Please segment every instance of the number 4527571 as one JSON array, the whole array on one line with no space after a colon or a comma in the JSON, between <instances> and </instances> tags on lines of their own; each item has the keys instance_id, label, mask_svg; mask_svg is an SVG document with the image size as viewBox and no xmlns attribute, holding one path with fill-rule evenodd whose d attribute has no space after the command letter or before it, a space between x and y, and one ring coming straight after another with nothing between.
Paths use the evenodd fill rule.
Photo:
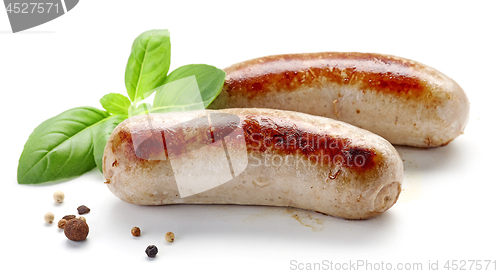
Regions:
<instances>
[{"instance_id":1,"label":"number 4527571","mask_svg":"<svg viewBox=\"0 0 500 274\"><path fill-rule=\"evenodd\" d=\"M8 13L50 13L52 10L52 13L59 13L59 3L9 3L6 9Z\"/></svg>"}]
</instances>

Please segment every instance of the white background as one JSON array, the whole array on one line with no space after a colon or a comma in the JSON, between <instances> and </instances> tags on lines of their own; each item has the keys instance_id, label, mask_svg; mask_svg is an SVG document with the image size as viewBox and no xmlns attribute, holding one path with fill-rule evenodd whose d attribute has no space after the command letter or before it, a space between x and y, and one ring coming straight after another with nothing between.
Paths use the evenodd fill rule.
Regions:
<instances>
[{"instance_id":1,"label":"white background","mask_svg":"<svg viewBox=\"0 0 500 274\"><path fill-rule=\"evenodd\" d=\"M55 273L65 271L84 273L112 271L116 273L169 273L182 272L278 273L288 271L299 263L313 263L327 260L336 263L363 260L373 263L422 263L424 270L438 259L440 270L448 260L497 260L497 272L500 268L498 221L500 180L496 174L499 170L498 121L500 56L498 2L378 1L363 2L341 1L247 1L133 1L80 1L67 15L46 24L12 35L6 12L0 9L0 80L2 129L0 135L2 147L0 193L0 273ZM471 102L470 120L464 134L445 147L433 149L397 148L405 162L405 178L400 202L380 217L365 221L350 221L305 211L254 206L199 206L189 205L150 207L127 204L112 195L103 182L101 173L96 169L78 178L61 183L32 186L18 185L16 181L17 164L25 142L34 128L43 121L72 107L87 106L100 107L99 99L108 92L125 93L124 74L133 39L142 32L154 28L165 28L171 31L172 53L171 70L189 63L206 63L222 68L247 59L273 54L330 51L352 51L386 53L413 59L436 68L456 80L466 92ZM87 218L91 233L86 241L77 243L67 240L55 224L45 225L43 215L50 210L58 221L63 215L76 213L76 207L82 204L92 208ZM160 253L153 261L143 252L149 244L157 245ZM51 199L55 190L65 191L66 201L59 206ZM178 238L171 245L162 238L168 230L174 232ZM129 232L134 225L142 228L143 236L134 239Z\"/></svg>"}]
</instances>

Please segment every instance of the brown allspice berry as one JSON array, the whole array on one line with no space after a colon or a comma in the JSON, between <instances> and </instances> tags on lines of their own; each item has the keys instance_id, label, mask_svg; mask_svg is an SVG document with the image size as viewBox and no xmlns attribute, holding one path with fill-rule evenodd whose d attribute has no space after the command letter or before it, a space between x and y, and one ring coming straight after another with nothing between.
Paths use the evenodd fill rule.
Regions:
<instances>
[{"instance_id":1,"label":"brown allspice berry","mask_svg":"<svg viewBox=\"0 0 500 274\"><path fill-rule=\"evenodd\" d=\"M131 234L136 237L140 236L141 235L141 231L139 227L133 227L131 230Z\"/></svg>"},{"instance_id":2,"label":"brown allspice berry","mask_svg":"<svg viewBox=\"0 0 500 274\"><path fill-rule=\"evenodd\" d=\"M64 229L65 226L67 222L68 221L64 219L60 219L62 220L59 220L58 224L58 228L63 229Z\"/></svg>"},{"instance_id":3,"label":"brown allspice berry","mask_svg":"<svg viewBox=\"0 0 500 274\"><path fill-rule=\"evenodd\" d=\"M84 240L86 239L89 232L89 228L86 222L76 218L75 218L68 221L67 222L64 228L64 232L67 238L73 241L79 241Z\"/></svg>"}]
</instances>

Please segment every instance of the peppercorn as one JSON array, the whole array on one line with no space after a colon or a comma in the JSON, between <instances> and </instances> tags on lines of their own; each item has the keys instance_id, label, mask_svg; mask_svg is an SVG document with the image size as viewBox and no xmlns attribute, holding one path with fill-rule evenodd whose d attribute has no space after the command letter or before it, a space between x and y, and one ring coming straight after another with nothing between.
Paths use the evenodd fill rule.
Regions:
<instances>
[{"instance_id":1,"label":"peppercorn","mask_svg":"<svg viewBox=\"0 0 500 274\"><path fill-rule=\"evenodd\" d=\"M158 251L157 247L154 245L149 245L146 249L145 251L148 257L153 258L157 255Z\"/></svg>"},{"instance_id":2,"label":"peppercorn","mask_svg":"<svg viewBox=\"0 0 500 274\"><path fill-rule=\"evenodd\" d=\"M131 234L136 237L140 236L141 232L140 228L138 227L133 227L131 230Z\"/></svg>"},{"instance_id":3,"label":"peppercorn","mask_svg":"<svg viewBox=\"0 0 500 274\"><path fill-rule=\"evenodd\" d=\"M77 208L78 212L78 214L82 215L83 214L89 213L90 211L90 209L84 205L82 205Z\"/></svg>"},{"instance_id":4,"label":"peppercorn","mask_svg":"<svg viewBox=\"0 0 500 274\"><path fill-rule=\"evenodd\" d=\"M63 192L61 191L56 191L53 195L53 199L58 203L62 203L64 200L65 196Z\"/></svg>"},{"instance_id":5,"label":"peppercorn","mask_svg":"<svg viewBox=\"0 0 500 274\"><path fill-rule=\"evenodd\" d=\"M58 223L58 228L63 229L64 229L65 225L66 225L67 221L66 219L61 219Z\"/></svg>"},{"instance_id":6,"label":"peppercorn","mask_svg":"<svg viewBox=\"0 0 500 274\"><path fill-rule=\"evenodd\" d=\"M89 232L89 228L86 222L76 218L75 218L68 221L67 222L64 228L64 232L67 238L73 241L78 241L85 240Z\"/></svg>"},{"instance_id":7,"label":"peppercorn","mask_svg":"<svg viewBox=\"0 0 500 274\"><path fill-rule=\"evenodd\" d=\"M66 215L61 219L64 219L68 221L75 218L77 216L73 215Z\"/></svg>"},{"instance_id":8,"label":"peppercorn","mask_svg":"<svg viewBox=\"0 0 500 274\"><path fill-rule=\"evenodd\" d=\"M76 218L79 219L85 222L86 222L86 218L82 216L80 216Z\"/></svg>"},{"instance_id":9,"label":"peppercorn","mask_svg":"<svg viewBox=\"0 0 500 274\"><path fill-rule=\"evenodd\" d=\"M175 237L174 233L170 232L168 232L165 234L165 238L167 242L173 242L175 238Z\"/></svg>"},{"instance_id":10,"label":"peppercorn","mask_svg":"<svg viewBox=\"0 0 500 274\"><path fill-rule=\"evenodd\" d=\"M50 223L52 223L54 219L54 214L50 212L47 212L44 216L44 218L45 222Z\"/></svg>"}]
</instances>

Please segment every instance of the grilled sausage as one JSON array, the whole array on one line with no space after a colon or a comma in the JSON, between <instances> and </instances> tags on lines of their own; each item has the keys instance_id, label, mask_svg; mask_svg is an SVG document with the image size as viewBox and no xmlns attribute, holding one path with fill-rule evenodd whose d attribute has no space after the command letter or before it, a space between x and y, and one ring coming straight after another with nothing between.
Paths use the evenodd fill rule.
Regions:
<instances>
[{"instance_id":1,"label":"grilled sausage","mask_svg":"<svg viewBox=\"0 0 500 274\"><path fill-rule=\"evenodd\" d=\"M324 53L294 54L270 56L251 60L236 64L225 69L227 76L222 92L210 107L214 109L229 108L268 108L297 111L343 121L368 130L383 137L393 144L420 147L433 147L445 145L462 133L467 123L469 114L469 102L465 93L457 83L437 70L417 62L389 55L366 53L342 53L326 52Z\"/></svg>"},{"instance_id":2,"label":"grilled sausage","mask_svg":"<svg viewBox=\"0 0 500 274\"><path fill-rule=\"evenodd\" d=\"M187 204L229 204L287 206L312 210L335 216L352 219L364 219L376 216L390 208L396 201L400 193L403 176L403 165L400 156L391 144L379 136L351 125L330 119L296 112L266 109L243 109L234 109L181 112L135 116L118 125L110 136L105 149L103 159L104 179L113 193L126 202L144 205Z\"/></svg>"}]
</instances>

